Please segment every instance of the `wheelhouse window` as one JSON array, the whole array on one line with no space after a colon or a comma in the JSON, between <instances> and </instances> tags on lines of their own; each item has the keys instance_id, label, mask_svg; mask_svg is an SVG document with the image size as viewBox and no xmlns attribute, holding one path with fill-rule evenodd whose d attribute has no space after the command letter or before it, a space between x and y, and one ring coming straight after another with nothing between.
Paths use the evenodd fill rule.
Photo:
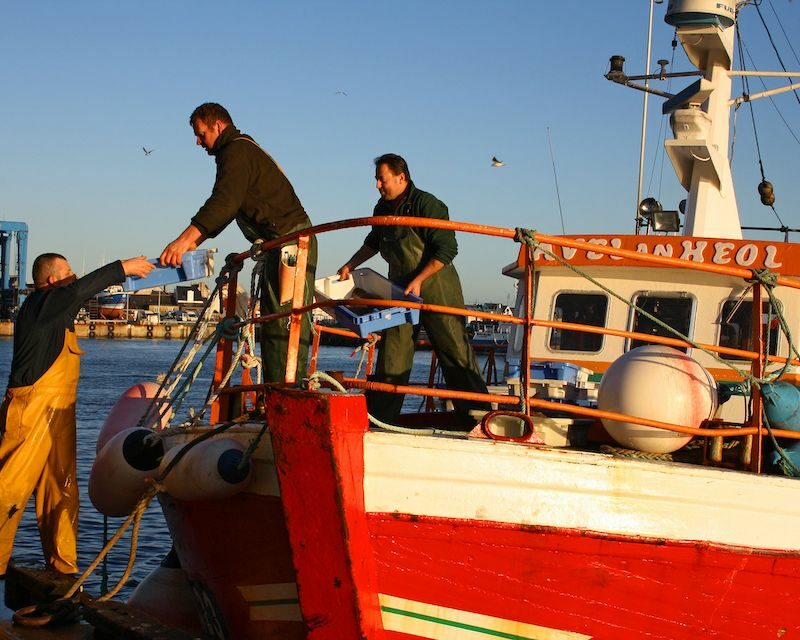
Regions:
<instances>
[{"instance_id":1,"label":"wheelhouse window","mask_svg":"<svg viewBox=\"0 0 800 640\"><path fill-rule=\"evenodd\" d=\"M721 314L719 346L745 350L750 351L754 350L753 343L753 300L737 300L724 301ZM778 353L778 346L781 335L781 331L776 311L769 301L763 301L761 319L765 342L768 338L770 356ZM744 359L736 356L722 355L727 359Z\"/></svg>"},{"instance_id":2,"label":"wheelhouse window","mask_svg":"<svg viewBox=\"0 0 800 640\"><path fill-rule=\"evenodd\" d=\"M608 305L608 299L605 294L573 293L562 293L557 296L553 316L553 320L601 327L605 327ZM551 330L549 345L552 350L563 351L599 352L602 348L604 335L574 330L555 328Z\"/></svg>"},{"instance_id":3,"label":"wheelhouse window","mask_svg":"<svg viewBox=\"0 0 800 640\"><path fill-rule=\"evenodd\" d=\"M693 307L693 299L689 297L666 296L662 295L642 294L633 299L635 305L683 335L690 336L691 323ZM675 335L640 312L634 311L631 331L655 336L675 338ZM635 339L630 341L629 349L655 343L642 339ZM687 347L675 347L685 352L687 351Z\"/></svg>"}]
</instances>

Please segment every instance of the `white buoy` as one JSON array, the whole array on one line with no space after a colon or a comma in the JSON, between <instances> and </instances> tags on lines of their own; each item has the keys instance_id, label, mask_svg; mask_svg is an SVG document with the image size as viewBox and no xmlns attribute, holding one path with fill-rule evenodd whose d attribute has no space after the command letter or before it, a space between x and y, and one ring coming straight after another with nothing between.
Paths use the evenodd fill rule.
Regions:
<instances>
[{"instance_id":1,"label":"white buoy","mask_svg":"<svg viewBox=\"0 0 800 640\"><path fill-rule=\"evenodd\" d=\"M154 432L148 429L132 428L120 432L108 441L96 457L89 477L88 492L92 503L99 512L112 517L120 517L129 515L147 488L148 480L156 475L159 463L163 455L163 443L159 441L151 442L149 438Z\"/></svg>"},{"instance_id":2,"label":"white buoy","mask_svg":"<svg viewBox=\"0 0 800 640\"><path fill-rule=\"evenodd\" d=\"M159 391L159 385L153 382L142 382L134 385L121 394L104 421L98 436L96 449L99 453L106 443L118 433L126 429L139 426L149 429L153 428L160 429L166 427L171 416L171 409L164 412L162 406L167 400L162 393L152 410L150 408L156 395ZM140 425L140 421L149 410L148 418ZM164 416L159 416L163 412Z\"/></svg>"},{"instance_id":3,"label":"white buoy","mask_svg":"<svg viewBox=\"0 0 800 640\"><path fill-rule=\"evenodd\" d=\"M185 572L181 567L173 549L156 569L149 574L134 590L127 602L129 606L154 618L163 624L184 631L192 636L200 637L204 634L191 586Z\"/></svg>"},{"instance_id":4,"label":"white buoy","mask_svg":"<svg viewBox=\"0 0 800 640\"><path fill-rule=\"evenodd\" d=\"M717 407L717 386L711 375L693 359L681 351L665 346L648 345L633 349L614 361L604 374L598 392L598 409L677 425L698 428L704 420L714 417ZM677 450L690 441L693 436L663 429L603 418L604 427L616 442L624 447L650 453L669 453Z\"/></svg>"},{"instance_id":5,"label":"white buoy","mask_svg":"<svg viewBox=\"0 0 800 640\"><path fill-rule=\"evenodd\" d=\"M235 440L228 438L218 438L204 441L190 448L164 478L162 483L166 493L175 498L183 500L216 499L226 498L240 492L248 486L252 476L251 465L249 461L240 468L244 452L244 446ZM158 473L163 475L167 467L184 447L175 446L164 455Z\"/></svg>"}]
</instances>

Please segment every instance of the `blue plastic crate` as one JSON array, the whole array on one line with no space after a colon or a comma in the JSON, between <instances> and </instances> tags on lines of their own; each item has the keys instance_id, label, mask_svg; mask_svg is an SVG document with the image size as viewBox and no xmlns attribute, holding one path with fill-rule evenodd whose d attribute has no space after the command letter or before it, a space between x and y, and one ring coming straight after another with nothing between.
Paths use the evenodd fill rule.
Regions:
<instances>
[{"instance_id":1,"label":"blue plastic crate","mask_svg":"<svg viewBox=\"0 0 800 640\"><path fill-rule=\"evenodd\" d=\"M147 277L143 278L128 276L123 285L123 290L129 292L147 288L152 288L187 281L205 278L213 275L214 271L213 249L202 249L184 253L182 260L182 264L177 267L162 266L157 259L148 260L157 267Z\"/></svg>"},{"instance_id":2,"label":"blue plastic crate","mask_svg":"<svg viewBox=\"0 0 800 640\"><path fill-rule=\"evenodd\" d=\"M412 295L405 296L402 288L371 269L365 268L351 271L352 280L339 281L337 276L331 276L315 281L316 297L323 300L352 298L354 290L359 289L368 294L362 297L389 300L406 300L410 302L421 303L423 299ZM333 315L342 327L352 330L362 338L366 338L369 334L406 323L419 324L419 309L410 309L402 307L377 307L367 310L337 304L332 310Z\"/></svg>"},{"instance_id":3,"label":"blue plastic crate","mask_svg":"<svg viewBox=\"0 0 800 640\"><path fill-rule=\"evenodd\" d=\"M572 384L576 384L578 375L581 370L579 366L571 363L563 362L554 362L531 362L531 379L552 380L559 380L566 381Z\"/></svg>"}]
</instances>

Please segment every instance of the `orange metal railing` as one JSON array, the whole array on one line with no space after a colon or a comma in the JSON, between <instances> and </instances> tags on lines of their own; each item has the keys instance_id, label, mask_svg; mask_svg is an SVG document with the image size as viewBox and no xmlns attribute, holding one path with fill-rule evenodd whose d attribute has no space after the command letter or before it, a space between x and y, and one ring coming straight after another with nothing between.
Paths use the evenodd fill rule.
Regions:
<instances>
[{"instance_id":1,"label":"orange metal railing","mask_svg":"<svg viewBox=\"0 0 800 640\"><path fill-rule=\"evenodd\" d=\"M520 286L524 286L525 311L523 318L405 301L358 298L344 301L332 300L303 305L305 293L305 270L310 236L337 230L367 226L407 226L444 229L510 239L517 238L517 231L505 228L446 220L397 216L370 216L319 225L260 244L261 250L268 251L296 240L298 244L297 265L291 310L246 321L258 324L279 318L290 318L290 326L285 383L295 383L301 322L303 315L315 309L342 304L381 307L402 307L523 325L555 328L643 340L652 343L678 347L692 346L684 340L584 324L537 319L533 317L533 279L534 267L531 250L519 252L524 273ZM430 398L459 398L521 407L529 414L532 409L559 411L598 420L604 418L660 428L698 436L755 436L754 471L760 471L761 448L766 431L762 422L759 394L753 394L752 418L746 426L725 428L695 428L590 408L540 400L531 395L480 394L415 386L400 386L345 377L344 384L351 388L413 394ZM627 258L645 264L701 271L747 279L754 277L752 270L740 267L694 262L622 249L559 236L532 234L541 243ZM764 354L761 316L762 286L753 285L753 342L757 350L751 351L706 344L697 345L711 352L752 361L752 376L760 379L768 363L786 363L788 358ZM217 355L217 367L213 385L218 386L231 361L232 346L229 340L221 339ZM244 384L221 391L218 407L212 413L212 421L225 416L228 410L227 397L232 393L255 391L262 387ZM523 340L520 389L530 389L530 330L524 332ZM800 281L779 275L775 280L778 285L800 289ZM773 428L775 437L800 439L800 433ZM316 370L316 350L319 346L319 335L315 335L309 371ZM235 296L229 295L225 312L232 318L235 308ZM231 257L234 264L250 259L250 251ZM354 333L324 326L323 331L356 337ZM236 291L236 273L230 276L229 291ZM800 366L800 361L792 359L791 364Z\"/></svg>"}]
</instances>

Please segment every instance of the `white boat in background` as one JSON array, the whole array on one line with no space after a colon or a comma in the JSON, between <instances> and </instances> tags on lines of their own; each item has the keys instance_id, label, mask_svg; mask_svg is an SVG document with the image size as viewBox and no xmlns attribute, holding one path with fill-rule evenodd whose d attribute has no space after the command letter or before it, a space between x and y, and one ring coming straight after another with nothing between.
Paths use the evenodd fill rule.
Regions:
<instances>
[{"instance_id":1,"label":"white boat in background","mask_svg":"<svg viewBox=\"0 0 800 640\"><path fill-rule=\"evenodd\" d=\"M499 351L506 350L513 327L511 323L495 323L497 322L485 323L475 322L469 324L467 328L470 339L470 343L474 346L494 348Z\"/></svg>"},{"instance_id":2,"label":"white boat in background","mask_svg":"<svg viewBox=\"0 0 800 640\"><path fill-rule=\"evenodd\" d=\"M122 285L111 285L96 295L96 299L98 307L98 313L101 319L115 320L121 318L125 315L128 303L128 299L129 293L123 290Z\"/></svg>"}]
</instances>

